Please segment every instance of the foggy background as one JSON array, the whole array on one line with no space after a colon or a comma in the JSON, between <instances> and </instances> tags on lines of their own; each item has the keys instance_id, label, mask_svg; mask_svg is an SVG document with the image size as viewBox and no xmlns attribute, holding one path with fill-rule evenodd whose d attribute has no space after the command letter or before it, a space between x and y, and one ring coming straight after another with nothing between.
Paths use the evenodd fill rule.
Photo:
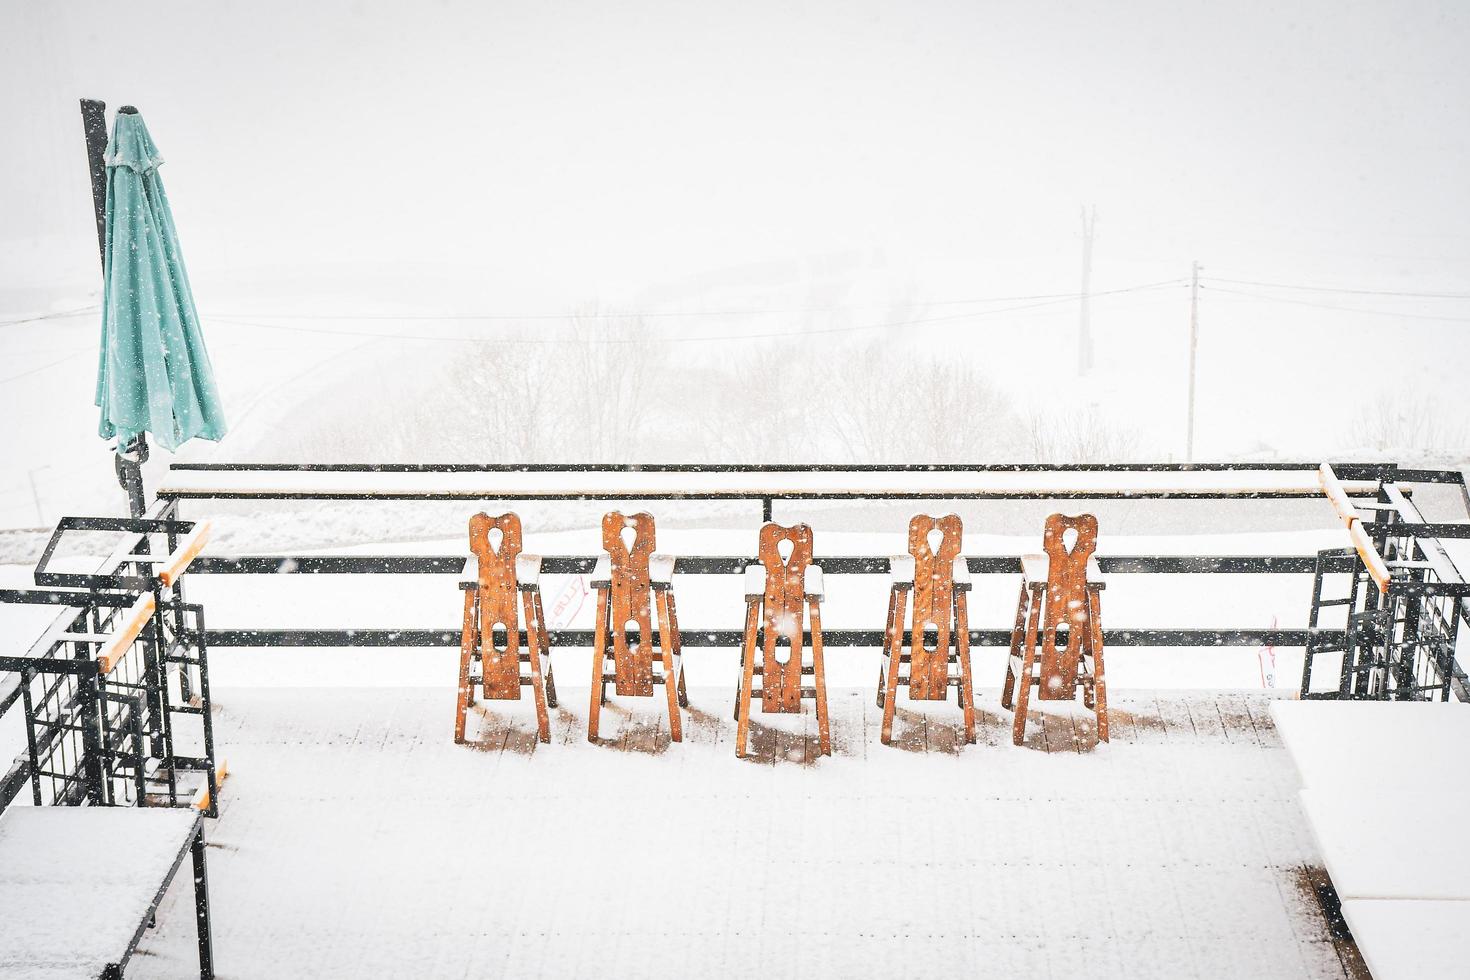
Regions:
<instances>
[{"instance_id":1,"label":"foggy background","mask_svg":"<svg viewBox=\"0 0 1470 980\"><path fill-rule=\"evenodd\" d=\"M40 527L68 511L121 506L93 406L100 276L77 99L139 106L166 161L163 170L232 430L222 444L190 443L186 458L282 460L838 461L1183 460L1192 262L1200 261L1196 459L1388 456L1456 462L1466 457L1464 366L1470 345L1468 12L1454 3L1060 3L286 3L254 3L4 4L0 25L0 527ZM1079 354L1085 215L1095 213L1089 290L1091 365Z\"/></svg>"}]
</instances>

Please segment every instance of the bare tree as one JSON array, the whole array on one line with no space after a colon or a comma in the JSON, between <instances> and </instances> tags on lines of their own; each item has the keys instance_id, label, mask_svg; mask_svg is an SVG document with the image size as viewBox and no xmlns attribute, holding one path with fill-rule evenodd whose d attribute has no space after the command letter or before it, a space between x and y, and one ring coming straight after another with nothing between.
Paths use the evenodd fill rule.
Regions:
<instances>
[{"instance_id":1,"label":"bare tree","mask_svg":"<svg viewBox=\"0 0 1470 980\"><path fill-rule=\"evenodd\" d=\"M819 376L814 407L823 425L824 441L841 454L843 462L975 462L1005 456L1014 444L1015 421L990 383L978 370L962 360L943 361L914 353L896 344L877 344L836 354L825 360Z\"/></svg>"},{"instance_id":2,"label":"bare tree","mask_svg":"<svg viewBox=\"0 0 1470 980\"><path fill-rule=\"evenodd\" d=\"M1036 412L1029 417L1026 428L1031 458L1037 462L1056 463L1094 463L1127 461L1136 453L1138 446L1137 433L1115 426L1095 405L1087 408L1058 413Z\"/></svg>"},{"instance_id":3,"label":"bare tree","mask_svg":"<svg viewBox=\"0 0 1470 980\"><path fill-rule=\"evenodd\" d=\"M791 463L809 459L813 450L810 393L806 379L808 369L802 345L783 341L756 347L743 347L724 352L716 369L701 373L699 386L688 392L692 426L699 434L700 455L711 462L760 463Z\"/></svg>"},{"instance_id":4,"label":"bare tree","mask_svg":"<svg viewBox=\"0 0 1470 980\"><path fill-rule=\"evenodd\" d=\"M1349 440L1353 446L1381 452L1400 450L1431 452L1463 449L1467 445L1466 428L1459 415L1430 398L1410 396L1378 397L1372 402L1360 405L1349 427Z\"/></svg>"},{"instance_id":5,"label":"bare tree","mask_svg":"<svg viewBox=\"0 0 1470 980\"><path fill-rule=\"evenodd\" d=\"M555 395L564 407L558 424L564 427L559 437L574 459L590 462L635 462L645 451L640 439L651 423L650 414L660 387L670 374L666 351L652 339L647 322L641 317L610 317L591 307L573 318L571 339L564 347L555 369Z\"/></svg>"}]
</instances>

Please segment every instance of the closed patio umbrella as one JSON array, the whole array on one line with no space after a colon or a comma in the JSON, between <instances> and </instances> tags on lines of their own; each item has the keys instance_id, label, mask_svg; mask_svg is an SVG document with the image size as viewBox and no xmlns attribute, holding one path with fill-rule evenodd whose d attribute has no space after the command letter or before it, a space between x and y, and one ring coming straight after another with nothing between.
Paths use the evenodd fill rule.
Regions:
<instances>
[{"instance_id":1,"label":"closed patio umbrella","mask_svg":"<svg viewBox=\"0 0 1470 980\"><path fill-rule=\"evenodd\" d=\"M218 441L227 428L158 166L163 162L138 111L125 106L118 112L105 154L106 184L103 255L104 281L101 346L96 401L101 411L99 435L117 439L117 451L147 458L145 433L152 433L157 443L172 451L194 436Z\"/></svg>"}]
</instances>

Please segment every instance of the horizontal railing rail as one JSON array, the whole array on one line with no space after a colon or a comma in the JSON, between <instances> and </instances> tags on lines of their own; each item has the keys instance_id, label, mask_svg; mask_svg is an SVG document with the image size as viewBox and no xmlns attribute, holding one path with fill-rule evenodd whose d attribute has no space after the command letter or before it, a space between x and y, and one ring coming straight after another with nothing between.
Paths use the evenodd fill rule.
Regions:
<instances>
[{"instance_id":1,"label":"horizontal railing rail","mask_svg":"<svg viewBox=\"0 0 1470 980\"><path fill-rule=\"evenodd\" d=\"M1317 482L1318 462L1071 464L662 464L470 463L219 463L176 463L158 493L164 516L175 517L182 500L359 501L547 501L760 500L767 520L775 500L862 500L889 501L1021 499L1328 500ZM245 554L200 556L191 575L465 575L466 555ZM215 647L454 647L460 643L460 628L341 628L233 628L209 630L206 641ZM1099 555L1099 568L1107 575L1161 574L1313 575L1319 556L1312 555ZM1105 630L1104 641L1113 646L1208 648L1250 646L1302 647L1307 643L1307 629L1265 629L1250 625L1214 628L1116 628ZM1342 464L1333 467L1351 498L1372 496L1387 473L1402 481L1466 485L1458 470L1407 470L1388 464ZM686 555L677 557L677 575L739 575L754 559L746 556ZM888 574L889 556L838 555L816 559L827 576ZM741 640L739 629L685 627L680 631L688 648L736 647ZM881 629L825 629L823 642L830 647L881 647ZM544 575L588 575L596 564L596 555L554 555L541 559ZM968 556L973 575L1015 575L1021 571L1016 555ZM553 645L591 647L592 630L552 630ZM972 629L971 644L990 647L1009 644L1011 630ZM1007 480L1005 474L1077 474L1070 486L1067 480ZM801 481L799 474L847 474L871 478L851 481ZM515 474L548 474L548 483L515 479ZM636 474L670 474L668 483L640 480ZM698 475L732 474L728 484ZM1238 481L1199 474L1244 474ZM934 484L921 480L924 473L937 474ZM1128 473L1144 474L1135 483L1125 480ZM372 474L388 475L382 484L372 481ZM568 477L587 473L585 483Z\"/></svg>"},{"instance_id":2,"label":"horizontal railing rail","mask_svg":"<svg viewBox=\"0 0 1470 980\"><path fill-rule=\"evenodd\" d=\"M463 574L468 555L254 555L250 556L201 556L191 567L191 574ZM1104 574L1311 574L1315 568L1316 556L1099 556L1097 560ZM675 574L738 575L758 560L753 557L727 556L677 556ZM826 575L889 574L889 556L826 556L813 559ZM545 574L590 574L598 556L580 556L541 556L541 571ZM967 568L974 574L1019 574L1022 566L1019 556L966 556Z\"/></svg>"},{"instance_id":3,"label":"horizontal railing rail","mask_svg":"<svg viewBox=\"0 0 1470 980\"><path fill-rule=\"evenodd\" d=\"M321 575L428 574L464 576L467 556L258 555L200 557L191 568L191 574ZM432 647L459 646L460 628L334 628L243 628L210 630L205 636L210 647ZM1316 571L1318 556L1101 556L1097 561L1104 574L1114 575L1260 575L1311 575ZM1308 638L1306 629L1220 628L1216 629L1131 628L1105 629L1104 641L1110 645L1147 647L1304 646ZM751 556L677 556L674 574L737 576L757 560ZM889 556L831 556L814 559L827 577L885 575L891 570ZM741 630L723 628L707 629L685 625L680 630L684 645L690 648L735 647L741 642ZM825 647L881 647L883 630L827 628L822 632ZM541 556L541 574L584 575L592 573L598 556ZM1020 558L1011 556L966 556L967 567L975 575L1015 575L1021 572ZM551 630L552 645L567 647L592 647L594 636L592 630ZM1010 642L1010 629L972 629L970 633L972 646L1004 646ZM1351 562L1344 558L1338 571L1351 572ZM474 587L472 582L460 580L460 588Z\"/></svg>"},{"instance_id":4,"label":"horizontal railing rail","mask_svg":"<svg viewBox=\"0 0 1470 980\"><path fill-rule=\"evenodd\" d=\"M210 648L267 646L312 648L383 647L427 648L460 646L461 628L444 629L211 629L205 634ZM1104 644L1123 647L1200 648L1279 646L1298 647L1307 644L1307 629L1119 629L1104 629ZM744 634L740 629L701 629L681 625L679 631L683 648L739 648ZM823 627L823 647L842 648L880 648L883 644L884 630L838 629ZM593 630L565 629L548 631L552 648L592 648L595 635ZM1010 629L970 629L971 646L1004 647L1012 642ZM524 629L518 633L522 649L529 643ZM764 631L758 631L758 643L763 643ZM804 641L810 645L810 632L806 632ZM906 644L911 634L904 632Z\"/></svg>"}]
</instances>

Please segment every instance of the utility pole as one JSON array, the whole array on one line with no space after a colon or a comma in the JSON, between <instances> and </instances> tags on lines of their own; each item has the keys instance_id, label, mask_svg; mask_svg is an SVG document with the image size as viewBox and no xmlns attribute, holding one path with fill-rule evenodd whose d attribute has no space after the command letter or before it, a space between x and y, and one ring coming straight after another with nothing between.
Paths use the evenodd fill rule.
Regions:
<instances>
[{"instance_id":1,"label":"utility pole","mask_svg":"<svg viewBox=\"0 0 1470 980\"><path fill-rule=\"evenodd\" d=\"M1090 331L1090 283L1093 245L1095 238L1096 212L1095 206L1089 208L1084 206L1081 211L1083 240L1082 273L1080 293L1080 314L1078 344L1078 376L1083 376L1091 369L1093 362L1093 352Z\"/></svg>"},{"instance_id":2,"label":"utility pole","mask_svg":"<svg viewBox=\"0 0 1470 980\"><path fill-rule=\"evenodd\" d=\"M1186 461L1193 462L1194 456L1196 382L1197 349L1198 341L1198 299L1200 266L1197 260L1192 264L1191 289L1188 395Z\"/></svg>"},{"instance_id":3,"label":"utility pole","mask_svg":"<svg viewBox=\"0 0 1470 980\"><path fill-rule=\"evenodd\" d=\"M37 527L44 527L45 523L41 500L36 480L36 473L41 470L49 468L48 464L41 467L29 470L28 475L37 517Z\"/></svg>"}]
</instances>

